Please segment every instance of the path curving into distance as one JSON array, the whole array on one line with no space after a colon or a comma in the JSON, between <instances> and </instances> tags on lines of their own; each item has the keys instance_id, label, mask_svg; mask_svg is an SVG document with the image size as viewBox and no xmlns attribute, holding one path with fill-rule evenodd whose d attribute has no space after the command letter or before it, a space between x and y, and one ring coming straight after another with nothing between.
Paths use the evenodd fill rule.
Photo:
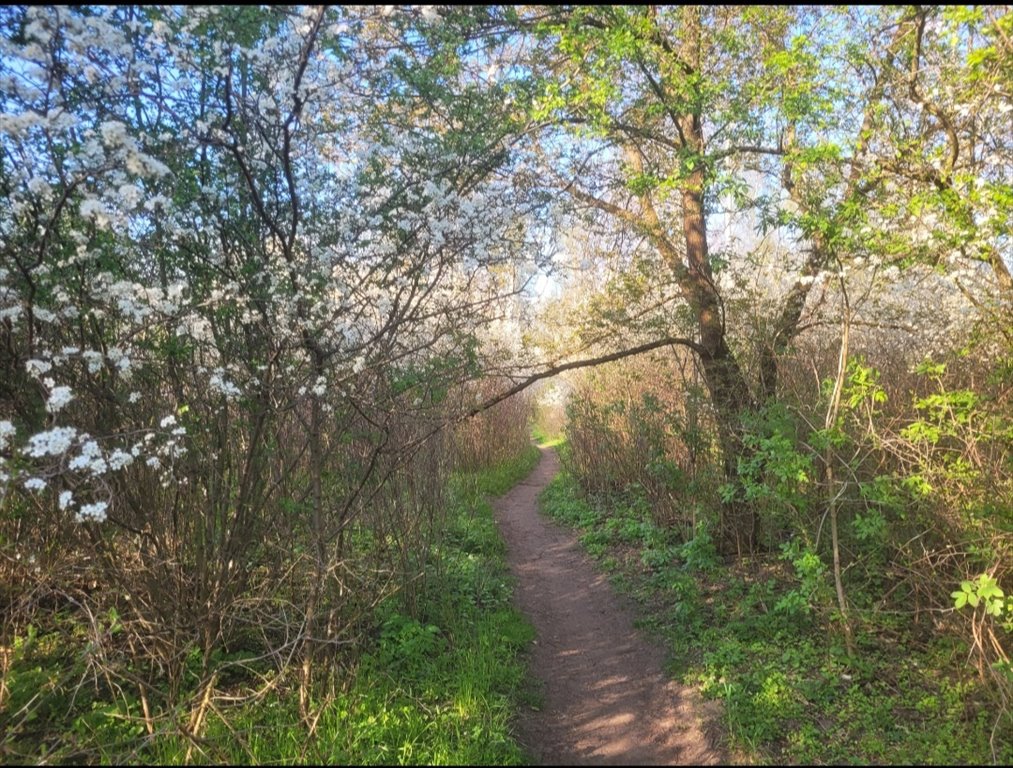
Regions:
<instances>
[{"instance_id":1,"label":"path curving into distance","mask_svg":"<svg viewBox=\"0 0 1013 768\"><path fill-rule=\"evenodd\" d=\"M560 468L554 451L543 449L540 463L526 479L495 502L496 518L507 544L507 559L516 579L515 602L534 625L537 635L531 658L531 672L543 684L543 710L521 712L517 721L519 741L543 764L713 764L721 762L721 755L709 745L685 688L668 679L663 670L665 652L633 626L634 614L582 550L574 533L543 518L538 511L537 496Z\"/></svg>"}]
</instances>

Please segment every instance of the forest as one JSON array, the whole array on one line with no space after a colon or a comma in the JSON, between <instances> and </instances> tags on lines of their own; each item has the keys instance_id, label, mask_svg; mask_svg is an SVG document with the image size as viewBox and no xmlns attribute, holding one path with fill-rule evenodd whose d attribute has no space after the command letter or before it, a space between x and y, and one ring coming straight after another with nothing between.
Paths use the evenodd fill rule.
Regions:
<instances>
[{"instance_id":1,"label":"forest","mask_svg":"<svg viewBox=\"0 0 1013 768\"><path fill-rule=\"evenodd\" d=\"M636 627L665 651L664 671L701 713L711 763L1013 763L1013 15L1009 6L9 6L0 7L0 763L524 764L548 759L518 723L554 717L551 681L536 681L530 661L547 643L515 592L523 587L502 499L559 458L538 503L637 612Z\"/></svg>"}]
</instances>

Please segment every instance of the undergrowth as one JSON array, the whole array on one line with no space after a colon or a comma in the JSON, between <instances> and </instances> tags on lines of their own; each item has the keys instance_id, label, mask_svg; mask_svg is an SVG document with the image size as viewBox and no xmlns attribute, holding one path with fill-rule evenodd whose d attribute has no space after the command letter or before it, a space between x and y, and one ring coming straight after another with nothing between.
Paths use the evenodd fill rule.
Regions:
<instances>
[{"instance_id":1,"label":"undergrowth","mask_svg":"<svg viewBox=\"0 0 1013 768\"><path fill-rule=\"evenodd\" d=\"M446 523L429 556L422 586L409 605L397 594L376 606L369 643L358 651L354 665L315 691L317 698L301 708L296 687L285 678L261 695L249 698L272 670L266 660L224 650L214 655L219 690L229 692L210 708L199 740L187 738L183 712L175 723L160 722L148 733L139 696L97 677L91 656L98 651L81 619L68 609L49 627L30 628L3 656L5 689L0 710L0 762L13 764L70 762L133 763L518 764L527 759L510 734L509 719L520 697L526 668L518 656L533 637L533 630L513 607L504 550L486 495L502 494L531 471L541 454L533 445L519 457L485 470L454 475ZM117 616L95 617L100 633L117 633ZM195 686L201 676L200 659L195 656L186 685ZM147 690L148 702L158 700L162 691Z\"/></svg>"},{"instance_id":2,"label":"undergrowth","mask_svg":"<svg viewBox=\"0 0 1013 768\"><path fill-rule=\"evenodd\" d=\"M923 631L909 615L882 613L865 622L857 636L857 654L850 658L831 621L813 609L826 577L808 572L805 557L786 548L782 556L738 561L730 565L720 558L706 529L687 542L653 523L647 503L636 492L608 497L583 497L574 481L563 472L543 491L542 509L555 520L578 529L583 546L611 575L613 582L641 604L641 626L662 636L670 652L670 671L679 681L698 687L705 696L723 702L723 730L731 750L747 761L772 763L1007 764L1013 762L1013 732L990 704L980 679L967 664L968 649L953 635Z\"/></svg>"}]
</instances>

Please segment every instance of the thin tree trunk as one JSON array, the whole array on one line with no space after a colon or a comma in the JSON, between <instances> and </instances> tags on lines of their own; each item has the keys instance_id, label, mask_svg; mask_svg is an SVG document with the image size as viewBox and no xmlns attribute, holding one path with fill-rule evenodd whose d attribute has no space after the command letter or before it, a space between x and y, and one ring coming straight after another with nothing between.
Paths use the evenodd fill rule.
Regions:
<instances>
[{"instance_id":1,"label":"thin tree trunk","mask_svg":"<svg viewBox=\"0 0 1013 768\"><path fill-rule=\"evenodd\" d=\"M849 656L854 656L855 650L847 600L843 584L838 525L839 497L843 490L838 490L834 471L835 457L832 444L827 439L824 451L824 463L827 489L828 509L831 530L834 584L844 631L846 648ZM845 306L845 310L837 373L834 387L828 407L825 422L825 429L830 430L836 422L846 373L849 351L851 309L843 279L841 285Z\"/></svg>"}]
</instances>

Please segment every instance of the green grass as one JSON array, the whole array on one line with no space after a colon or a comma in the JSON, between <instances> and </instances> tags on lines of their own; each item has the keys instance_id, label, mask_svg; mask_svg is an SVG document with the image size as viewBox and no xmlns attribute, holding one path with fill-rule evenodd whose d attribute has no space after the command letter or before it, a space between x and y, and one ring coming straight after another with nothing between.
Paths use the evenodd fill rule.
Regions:
<instances>
[{"instance_id":1,"label":"green grass","mask_svg":"<svg viewBox=\"0 0 1013 768\"><path fill-rule=\"evenodd\" d=\"M499 496L505 493L532 471L539 461L541 453L536 445L530 445L520 455L509 461L479 471L454 473L450 483L451 491L461 503L468 504L477 502L484 496Z\"/></svg>"},{"instance_id":2,"label":"green grass","mask_svg":"<svg viewBox=\"0 0 1013 768\"><path fill-rule=\"evenodd\" d=\"M530 761L511 736L511 715L529 695L522 652L534 637L532 628L512 606L509 575L487 495L503 493L530 472L541 456L533 446L513 461L480 472L456 475L451 481L451 500L445 527L434 544L424 580L409 609L396 594L376 607L374 638L362 653L349 685L326 700L312 701L310 710L321 713L311 736L300 712L295 688L281 688L252 703L220 707L210 712L200 742L190 757L196 763L447 764L513 765ZM183 763L189 744L170 726L148 738L142 724L140 703L132 691L113 696L100 684L92 684L87 672L88 637L70 617L47 634L19 639L8 679L9 697L0 714L0 762ZM17 714L24 706L33 713L27 718Z\"/></svg>"},{"instance_id":3,"label":"green grass","mask_svg":"<svg viewBox=\"0 0 1013 768\"><path fill-rule=\"evenodd\" d=\"M684 544L651 522L648 508L635 497L585 500L572 480L561 473L542 494L543 510L556 520L576 528L586 549L612 577L613 583L640 603L640 625L662 638L670 650L670 672L677 680L699 687L705 697L721 700L727 746L745 761L767 763L878 763L961 764L994 762L990 740L997 713L977 675L966 667L967 652L955 638L938 632L915 643L910 620L882 615L867 620L858 636L858 658L848 657L830 612L803 595L789 565L776 559L727 565L719 559L706 536ZM1013 733L1008 718L996 727L995 758L1001 765L1013 762Z\"/></svg>"},{"instance_id":4,"label":"green grass","mask_svg":"<svg viewBox=\"0 0 1013 768\"><path fill-rule=\"evenodd\" d=\"M532 437L542 448L552 448L564 444L566 439L562 432L551 434L544 428L537 423L532 426Z\"/></svg>"}]
</instances>

